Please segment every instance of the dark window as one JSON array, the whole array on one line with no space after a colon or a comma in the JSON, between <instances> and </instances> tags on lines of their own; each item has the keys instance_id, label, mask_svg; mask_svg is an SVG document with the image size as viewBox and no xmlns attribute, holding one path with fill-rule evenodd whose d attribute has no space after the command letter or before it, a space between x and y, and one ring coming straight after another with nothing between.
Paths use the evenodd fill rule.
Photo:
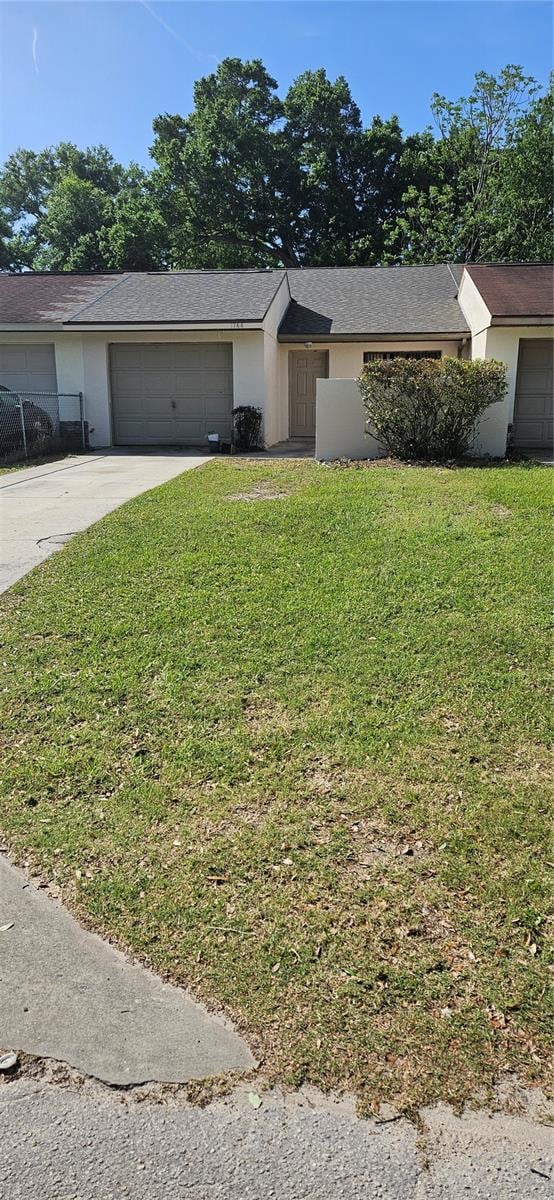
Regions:
<instances>
[{"instance_id":1,"label":"dark window","mask_svg":"<svg viewBox=\"0 0 554 1200\"><path fill-rule=\"evenodd\" d=\"M374 352L368 351L363 353L363 359L364 363L375 361L383 360L387 361L399 358L408 359L440 359L442 355L441 350L413 350L411 351L394 351Z\"/></svg>"}]
</instances>

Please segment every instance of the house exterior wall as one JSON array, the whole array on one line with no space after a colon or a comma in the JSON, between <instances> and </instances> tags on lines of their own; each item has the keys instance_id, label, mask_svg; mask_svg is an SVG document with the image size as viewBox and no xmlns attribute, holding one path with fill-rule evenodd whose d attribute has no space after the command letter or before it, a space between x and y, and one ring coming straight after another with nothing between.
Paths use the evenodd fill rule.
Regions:
<instances>
[{"instance_id":1,"label":"house exterior wall","mask_svg":"<svg viewBox=\"0 0 554 1200\"><path fill-rule=\"evenodd\" d=\"M264 408L264 425L263 434L266 445L270 446L288 437L288 415L283 411L282 398L282 378L281 347L277 340L278 330L284 315L290 303L290 292L288 278L285 276L264 319L263 325L264 333L264 375L265 385Z\"/></svg>"},{"instance_id":2,"label":"house exterior wall","mask_svg":"<svg viewBox=\"0 0 554 1200\"><path fill-rule=\"evenodd\" d=\"M491 324L491 314L473 280L466 270L463 271L458 294L458 301L473 337Z\"/></svg>"},{"instance_id":3,"label":"house exterior wall","mask_svg":"<svg viewBox=\"0 0 554 1200\"><path fill-rule=\"evenodd\" d=\"M462 341L415 341L383 340L362 342L314 342L312 349L319 351L327 351L329 359L329 379L337 379L342 382L356 380L362 369L364 352L373 351L441 350L444 355L458 356L461 350ZM285 440L289 435L289 352L303 348L303 343L283 343L279 347L279 387L277 401L279 413L280 435L278 440ZM367 438L364 443L366 451L363 457L367 457Z\"/></svg>"},{"instance_id":4,"label":"house exterior wall","mask_svg":"<svg viewBox=\"0 0 554 1200\"><path fill-rule=\"evenodd\" d=\"M176 330L127 330L105 332L86 331L82 332L64 331L39 334L30 332L0 334L0 344L14 344L31 343L54 344L58 391L82 392L84 396L85 416L89 426L90 445L94 448L109 447L113 442L109 364L109 345L120 342L130 343L197 342L224 341L233 345L233 393L234 405L251 404L261 408L267 421L266 406L271 400L266 388L265 333L261 330L180 331Z\"/></svg>"},{"instance_id":5,"label":"house exterior wall","mask_svg":"<svg viewBox=\"0 0 554 1200\"><path fill-rule=\"evenodd\" d=\"M488 308L470 275L464 270L457 298L472 334L469 350L469 358L496 359L505 364L508 388L504 402L492 406L486 411L478 424L472 450L474 454L501 457L506 453L508 429L513 420L520 338L552 338L553 332L552 323L540 326L495 324Z\"/></svg>"},{"instance_id":6,"label":"house exterior wall","mask_svg":"<svg viewBox=\"0 0 554 1200\"><path fill-rule=\"evenodd\" d=\"M355 378L331 378L318 381L316 407L316 458L323 460L339 458L378 458L383 452L378 443L366 435L364 411ZM552 338L552 328L541 326L490 326L478 332L471 340L470 358L497 359L506 365L508 389L505 402L489 406L478 425L471 453L478 456L503 457L506 452L508 428L513 419L520 338ZM380 344L379 349L390 348ZM358 362L356 374L360 374Z\"/></svg>"}]
</instances>

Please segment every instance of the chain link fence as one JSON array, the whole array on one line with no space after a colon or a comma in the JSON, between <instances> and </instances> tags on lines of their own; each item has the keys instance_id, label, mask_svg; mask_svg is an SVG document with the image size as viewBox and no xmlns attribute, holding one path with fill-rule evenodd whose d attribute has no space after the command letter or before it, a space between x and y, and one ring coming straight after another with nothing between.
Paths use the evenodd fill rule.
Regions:
<instances>
[{"instance_id":1,"label":"chain link fence","mask_svg":"<svg viewBox=\"0 0 554 1200\"><path fill-rule=\"evenodd\" d=\"M0 384L0 462L5 463L48 455L60 451L79 451L88 448L88 429L84 414L84 401L82 393L56 393L21 391L11 391Z\"/></svg>"}]
</instances>

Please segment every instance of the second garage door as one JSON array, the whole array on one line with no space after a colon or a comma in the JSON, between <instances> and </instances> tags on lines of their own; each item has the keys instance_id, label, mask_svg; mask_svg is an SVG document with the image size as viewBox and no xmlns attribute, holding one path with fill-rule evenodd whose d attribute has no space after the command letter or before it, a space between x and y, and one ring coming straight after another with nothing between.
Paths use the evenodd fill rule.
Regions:
<instances>
[{"instance_id":1,"label":"second garage door","mask_svg":"<svg viewBox=\"0 0 554 1200\"><path fill-rule=\"evenodd\" d=\"M543 339L521 339L519 345L519 355L516 390L513 433L515 446L522 449L534 449L551 450L553 441L553 346L550 338Z\"/></svg>"},{"instance_id":2,"label":"second garage door","mask_svg":"<svg viewBox=\"0 0 554 1200\"><path fill-rule=\"evenodd\" d=\"M54 348L53 344L41 344L15 345L0 345L0 384L10 390L23 393L30 392L56 393L57 387Z\"/></svg>"},{"instance_id":3,"label":"second garage door","mask_svg":"<svg viewBox=\"0 0 554 1200\"><path fill-rule=\"evenodd\" d=\"M205 445L207 432L218 432L222 438L229 439L231 432L233 400L232 345L227 343L162 343L138 345L122 343L111 346L111 384L115 443L124 444Z\"/></svg>"}]
</instances>

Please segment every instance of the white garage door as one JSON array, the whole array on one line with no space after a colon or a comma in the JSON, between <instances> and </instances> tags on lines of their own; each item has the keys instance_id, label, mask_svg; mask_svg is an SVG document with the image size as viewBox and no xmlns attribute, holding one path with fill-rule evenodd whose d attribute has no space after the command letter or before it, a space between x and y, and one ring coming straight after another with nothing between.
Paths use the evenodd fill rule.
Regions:
<instances>
[{"instance_id":1,"label":"white garage door","mask_svg":"<svg viewBox=\"0 0 554 1200\"><path fill-rule=\"evenodd\" d=\"M232 344L168 343L164 344L114 344L111 348L111 384L115 442L119 444L162 444L205 445L207 432L217 432L225 439L231 435L233 392Z\"/></svg>"},{"instance_id":2,"label":"white garage door","mask_svg":"<svg viewBox=\"0 0 554 1200\"><path fill-rule=\"evenodd\" d=\"M53 344L42 345L31 344L26 346L20 345L0 345L0 384L4 387L17 392L56 392L57 388L54 348Z\"/></svg>"}]
</instances>

